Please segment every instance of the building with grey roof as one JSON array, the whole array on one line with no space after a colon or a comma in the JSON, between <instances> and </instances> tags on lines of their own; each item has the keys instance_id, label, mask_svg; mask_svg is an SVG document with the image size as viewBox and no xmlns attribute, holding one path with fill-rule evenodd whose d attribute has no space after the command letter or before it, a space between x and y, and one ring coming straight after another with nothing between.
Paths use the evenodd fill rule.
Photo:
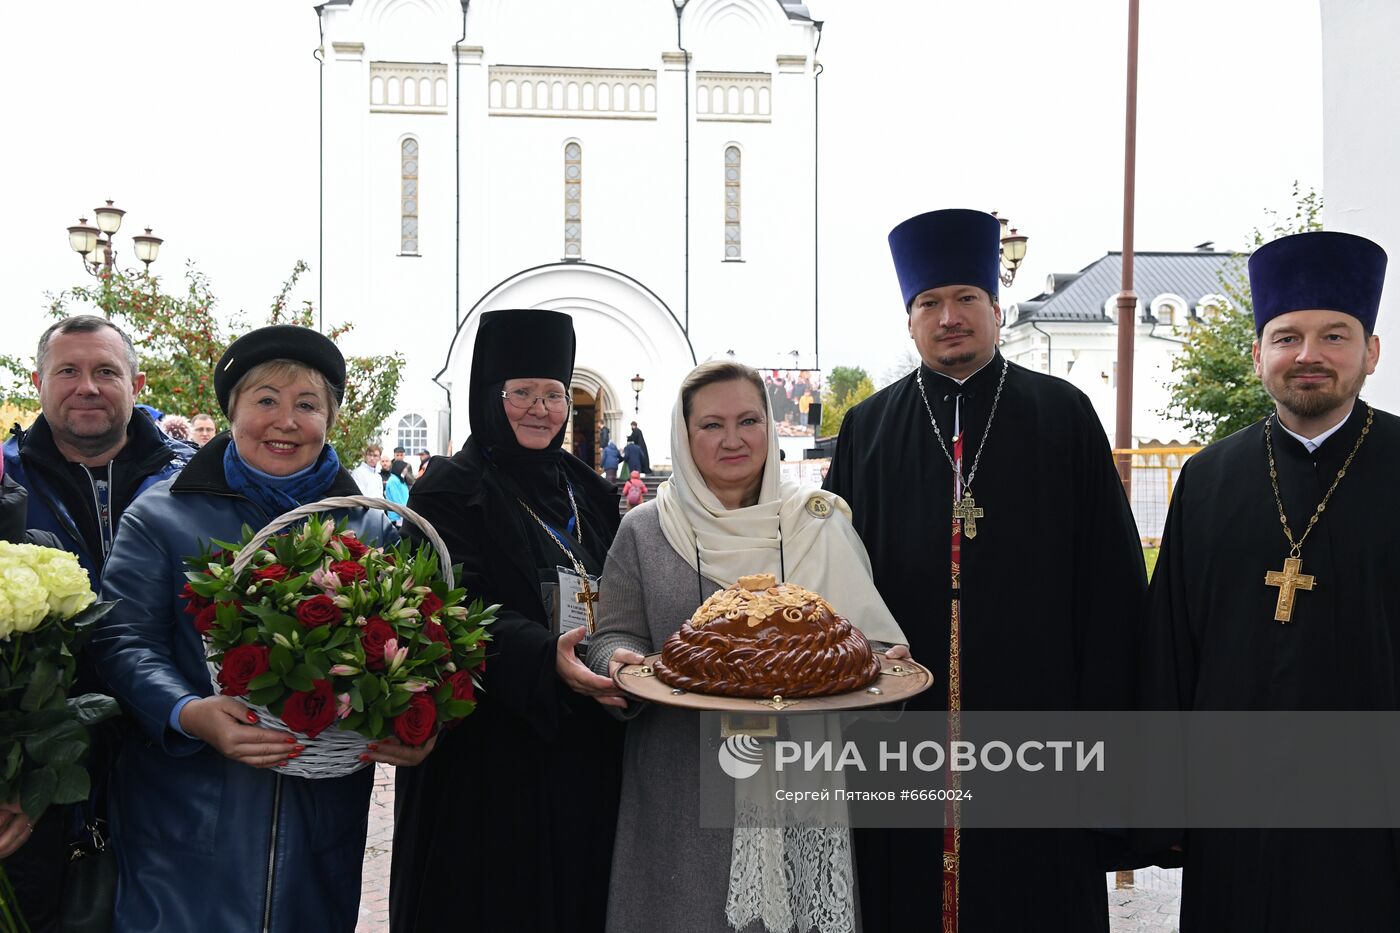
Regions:
<instances>
[{"instance_id":1,"label":"building with grey roof","mask_svg":"<svg viewBox=\"0 0 1400 933\"><path fill-rule=\"evenodd\" d=\"M1009 359L1029 368L1067 379L1087 393L1111 438L1115 421L1117 382L1117 295L1121 287L1122 253L1110 252L1076 272L1049 274L1043 293L1007 307L1001 352ZM1135 446L1191 442L1189 430L1159 414L1167 407L1172 362L1190 328L1229 307L1220 280L1244 259L1237 254L1214 251L1207 242L1193 250L1181 252L1140 252L1134 254L1134 291L1138 295L1133 394Z\"/></svg>"}]
</instances>

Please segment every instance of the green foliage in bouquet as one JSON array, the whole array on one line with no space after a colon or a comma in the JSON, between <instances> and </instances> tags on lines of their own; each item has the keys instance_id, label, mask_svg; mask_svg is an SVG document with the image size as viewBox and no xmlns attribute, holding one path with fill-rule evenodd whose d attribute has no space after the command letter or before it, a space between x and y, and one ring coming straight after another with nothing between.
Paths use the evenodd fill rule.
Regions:
<instances>
[{"instance_id":1,"label":"green foliage in bouquet","mask_svg":"<svg viewBox=\"0 0 1400 933\"><path fill-rule=\"evenodd\" d=\"M115 603L96 603L86 573L73 554L55 549L0 541L0 801L18 800L29 821L37 822L50 805L76 803L86 799L91 785L83 761L88 745L87 726L118 714L117 703L109 697L98 695L68 696L75 678L75 652L91 634L92 627Z\"/></svg>"},{"instance_id":2,"label":"green foliage in bouquet","mask_svg":"<svg viewBox=\"0 0 1400 933\"><path fill-rule=\"evenodd\" d=\"M447 587L432 547L401 542L389 548L370 547L346 531L345 522L313 517L301 529L272 538L240 574L231 565L252 542L253 532L245 526L240 543L210 542L216 548L187 559L186 612L206 642L208 661L216 666L219 691L272 711L291 729L312 738L331 726L377 739L393 735L408 745L422 745L438 729L470 714L476 706L472 675L484 666L489 624L499 606L484 607L480 600L464 606L465 589Z\"/></svg>"}]
</instances>

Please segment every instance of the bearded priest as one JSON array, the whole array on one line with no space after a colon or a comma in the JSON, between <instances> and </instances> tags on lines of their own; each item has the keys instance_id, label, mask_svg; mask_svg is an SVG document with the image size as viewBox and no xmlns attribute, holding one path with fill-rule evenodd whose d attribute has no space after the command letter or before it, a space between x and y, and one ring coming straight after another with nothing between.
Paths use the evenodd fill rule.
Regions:
<instances>
[{"instance_id":1,"label":"bearded priest","mask_svg":"<svg viewBox=\"0 0 1400 933\"><path fill-rule=\"evenodd\" d=\"M1134 695L1146 581L1139 537L1098 416L1085 395L1066 381L1010 363L997 349L1003 319L997 296L1000 277L1000 223L984 211L953 209L920 214L893 228L889 240L911 337L922 361L917 369L846 413L826 485L850 504L854 524L869 553L877 589L909 639L910 653L933 671L935 685L907 706L924 711L1127 709ZM1108 932L1104 869L1123 865L1110 837L1078 829L1018 830L960 828L961 814L950 806L946 829L858 829L854 835L863 925L867 931L939 930L966 933L1022 929L1027 902L1055 906L1035 923L1038 931ZM1018 897L1005 896L1009 878L1014 878Z\"/></svg>"},{"instance_id":2,"label":"bearded priest","mask_svg":"<svg viewBox=\"0 0 1400 933\"><path fill-rule=\"evenodd\" d=\"M1400 577L1394 564L1400 549L1400 420L1358 398L1364 382L1377 366L1380 340L1373 332L1384 279L1386 253L1364 237L1329 231L1289 235L1259 248L1248 261L1256 330L1254 368L1277 407L1267 418L1206 448L1186 462L1175 488L1149 598L1149 648L1144 680L1149 706L1185 710L1394 710L1400 707ZM1254 933L1400 930L1400 834L1393 830L1211 830L1185 832L1182 932L1248 930Z\"/></svg>"}]
</instances>

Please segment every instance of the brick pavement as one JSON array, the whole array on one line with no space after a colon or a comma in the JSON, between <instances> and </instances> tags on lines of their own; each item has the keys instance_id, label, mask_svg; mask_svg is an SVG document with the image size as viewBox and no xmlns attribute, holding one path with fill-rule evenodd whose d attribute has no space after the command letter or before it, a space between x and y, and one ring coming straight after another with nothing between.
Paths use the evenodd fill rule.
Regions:
<instances>
[{"instance_id":1,"label":"brick pavement","mask_svg":"<svg viewBox=\"0 0 1400 933\"><path fill-rule=\"evenodd\" d=\"M388 928L388 890L393 817L393 768L377 764L372 798L363 873L360 915L356 933L385 933ZM1107 877L1109 889L1107 893L1111 933L1172 933L1176 930L1180 899L1179 872L1139 871L1136 888L1112 890L1113 874Z\"/></svg>"},{"instance_id":2,"label":"brick pavement","mask_svg":"<svg viewBox=\"0 0 1400 933\"><path fill-rule=\"evenodd\" d=\"M363 866L360 917L355 933L384 933L388 928L388 892L393 823L393 768L377 763L369 817L367 842Z\"/></svg>"}]
</instances>

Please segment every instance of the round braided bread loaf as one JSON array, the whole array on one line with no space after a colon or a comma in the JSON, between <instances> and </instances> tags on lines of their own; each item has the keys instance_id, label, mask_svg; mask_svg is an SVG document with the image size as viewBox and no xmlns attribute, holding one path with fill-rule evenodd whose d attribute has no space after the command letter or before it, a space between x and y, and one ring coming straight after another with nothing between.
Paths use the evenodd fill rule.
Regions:
<instances>
[{"instance_id":1,"label":"round braided bread loaf","mask_svg":"<svg viewBox=\"0 0 1400 933\"><path fill-rule=\"evenodd\" d=\"M653 665L657 677L668 685L694 692L737 697L805 697L838 694L860 689L879 677L880 667L865 636L815 593L792 584L778 584L771 574L742 577L736 585L713 594L664 644L660 659Z\"/></svg>"}]
</instances>

